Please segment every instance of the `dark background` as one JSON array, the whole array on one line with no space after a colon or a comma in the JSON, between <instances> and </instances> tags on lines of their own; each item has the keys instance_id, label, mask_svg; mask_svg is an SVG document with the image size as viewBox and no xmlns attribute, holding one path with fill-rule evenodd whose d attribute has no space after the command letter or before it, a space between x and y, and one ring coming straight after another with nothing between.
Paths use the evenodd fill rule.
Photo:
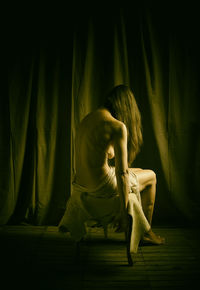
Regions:
<instances>
[{"instance_id":1,"label":"dark background","mask_svg":"<svg viewBox=\"0 0 200 290\"><path fill-rule=\"evenodd\" d=\"M28 4L16 4L2 10L3 17L2 24L2 60L6 63L7 90L1 92L0 109L0 224L18 224L25 221L37 225L57 225L64 212L66 202L70 194L70 186L73 169L73 157L74 133L78 122L89 112L101 104L106 93L116 84L127 83L133 90L142 115L144 145L133 166L153 169L157 175L157 196L153 223L160 224L197 225L199 210L200 135L199 108L199 21L198 9L192 1L188 4L167 2L158 3L149 1L120 6L109 7L101 2L88 7L75 1L73 5L64 6L52 4L47 6Z\"/></svg>"}]
</instances>

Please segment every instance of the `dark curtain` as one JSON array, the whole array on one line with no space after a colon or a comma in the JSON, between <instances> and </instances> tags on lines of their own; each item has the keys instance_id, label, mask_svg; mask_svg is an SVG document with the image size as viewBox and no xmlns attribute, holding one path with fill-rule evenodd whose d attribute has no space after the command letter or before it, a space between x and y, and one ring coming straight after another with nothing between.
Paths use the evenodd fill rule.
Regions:
<instances>
[{"instance_id":1,"label":"dark curtain","mask_svg":"<svg viewBox=\"0 0 200 290\"><path fill-rule=\"evenodd\" d=\"M123 83L129 85L133 90L142 115L144 144L132 167L151 168L156 172L158 181L157 186L157 196L154 217L154 224L195 222L198 216L200 203L198 182L200 159L200 129L198 99L199 89L199 77L198 13L194 6L180 7L163 2L159 5L152 5L148 2L124 8L115 7L106 9L97 5L89 9L82 7L77 8L52 9L50 13L27 13L20 18L10 14L5 36L5 53L3 57L6 61L8 77L8 91L1 94L0 151L0 224L18 224L25 221L37 225L57 225L65 210L66 202L70 195L70 185L74 167L74 139L77 125L87 113L97 108L103 101L105 95L113 86Z\"/></svg>"}]
</instances>

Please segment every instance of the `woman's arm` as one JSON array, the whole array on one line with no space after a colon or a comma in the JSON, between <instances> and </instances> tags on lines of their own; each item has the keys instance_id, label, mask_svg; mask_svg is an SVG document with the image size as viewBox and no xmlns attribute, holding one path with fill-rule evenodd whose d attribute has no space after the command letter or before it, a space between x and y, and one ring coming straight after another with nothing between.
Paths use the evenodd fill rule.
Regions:
<instances>
[{"instance_id":1,"label":"woman's arm","mask_svg":"<svg viewBox=\"0 0 200 290\"><path fill-rule=\"evenodd\" d=\"M128 193L129 195L129 180L127 150L127 131L126 127L121 121L117 128L114 135L114 142L115 164L115 170L116 174L118 191L120 198L120 214L124 222L127 222L123 219L126 219L127 215Z\"/></svg>"}]
</instances>

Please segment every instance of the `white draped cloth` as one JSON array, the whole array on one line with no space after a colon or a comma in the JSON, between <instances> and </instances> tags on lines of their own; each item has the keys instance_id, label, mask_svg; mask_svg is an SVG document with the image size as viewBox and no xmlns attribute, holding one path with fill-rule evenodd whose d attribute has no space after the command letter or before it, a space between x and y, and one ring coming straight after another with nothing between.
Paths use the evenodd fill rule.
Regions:
<instances>
[{"instance_id":1,"label":"white draped cloth","mask_svg":"<svg viewBox=\"0 0 200 290\"><path fill-rule=\"evenodd\" d=\"M109 173L97 188L90 190L78 184L74 181L72 185L72 193L67 203L66 210L59 224L60 231L68 230L75 241L78 241L82 239L86 233L86 222L92 220L96 220L104 227L111 223L119 211L120 207L120 199L117 190L117 185L115 172L115 168L111 167ZM132 226L130 244L130 253L137 253L139 243L144 233L150 230L150 226L143 212L142 208L138 182L137 177L133 172L129 172L130 191L128 201L128 212L132 218Z\"/></svg>"}]
</instances>

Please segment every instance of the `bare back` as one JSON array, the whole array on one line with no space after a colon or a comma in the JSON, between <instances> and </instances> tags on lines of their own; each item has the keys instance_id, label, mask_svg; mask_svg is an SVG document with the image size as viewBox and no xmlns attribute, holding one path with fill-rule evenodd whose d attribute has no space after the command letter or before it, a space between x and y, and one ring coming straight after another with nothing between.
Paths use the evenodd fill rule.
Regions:
<instances>
[{"instance_id":1,"label":"bare back","mask_svg":"<svg viewBox=\"0 0 200 290\"><path fill-rule=\"evenodd\" d=\"M107 110L103 109L98 109L85 117L82 121L77 131L76 140L76 182L88 188L95 188L109 171L108 158L114 158L113 140L116 128L121 124L121 122L113 118L111 114Z\"/></svg>"}]
</instances>

